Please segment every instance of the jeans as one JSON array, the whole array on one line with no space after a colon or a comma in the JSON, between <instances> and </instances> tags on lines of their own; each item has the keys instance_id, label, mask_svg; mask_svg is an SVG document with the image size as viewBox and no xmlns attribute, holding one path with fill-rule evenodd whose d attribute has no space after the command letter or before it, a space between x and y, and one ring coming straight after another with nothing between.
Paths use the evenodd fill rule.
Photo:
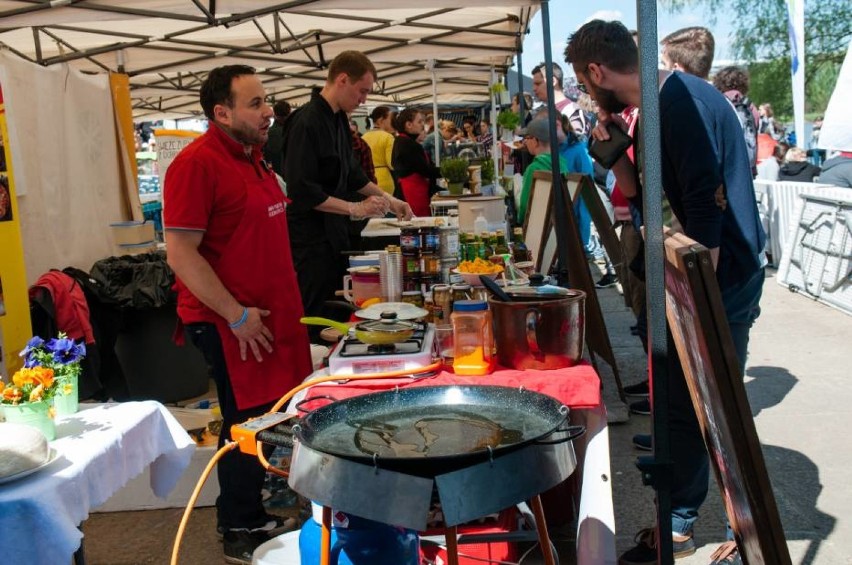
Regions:
<instances>
[{"instance_id":1,"label":"jeans","mask_svg":"<svg viewBox=\"0 0 852 565\"><path fill-rule=\"evenodd\" d=\"M255 456L244 454L237 449L229 452L220 459L217 468L220 493L216 500L218 527L226 529L256 528L267 524L268 518L261 498L266 472ZM230 382L222 348L221 338L215 325L208 323L193 323L186 326L185 331L187 339L200 350L211 369L216 388L223 421L218 444L219 449L230 439L231 426L268 412L272 404L242 409L238 408Z\"/></svg>"},{"instance_id":2,"label":"jeans","mask_svg":"<svg viewBox=\"0 0 852 565\"><path fill-rule=\"evenodd\" d=\"M684 535L689 535L698 516L698 510L706 497L709 485L709 460L685 379L671 334L668 331L668 375L670 443L673 469L671 497L672 507L672 532ZM750 329L760 313L759 301L762 293L765 271L761 269L740 285L725 289L721 293L727 319L739 362L741 378L744 374Z\"/></svg>"}]
</instances>

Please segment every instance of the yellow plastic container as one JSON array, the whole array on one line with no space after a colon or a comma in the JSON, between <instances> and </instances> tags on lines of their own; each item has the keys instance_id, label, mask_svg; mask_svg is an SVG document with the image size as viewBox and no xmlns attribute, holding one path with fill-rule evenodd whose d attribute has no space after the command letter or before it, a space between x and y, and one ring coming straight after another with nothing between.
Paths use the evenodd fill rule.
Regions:
<instances>
[{"instance_id":1,"label":"yellow plastic container","mask_svg":"<svg viewBox=\"0 0 852 565\"><path fill-rule=\"evenodd\" d=\"M453 369L456 374L461 375L478 376L490 374L493 370L493 343L491 315L486 302L479 300L458 300L453 303L453 312L451 316L454 336L454 350Z\"/></svg>"}]
</instances>

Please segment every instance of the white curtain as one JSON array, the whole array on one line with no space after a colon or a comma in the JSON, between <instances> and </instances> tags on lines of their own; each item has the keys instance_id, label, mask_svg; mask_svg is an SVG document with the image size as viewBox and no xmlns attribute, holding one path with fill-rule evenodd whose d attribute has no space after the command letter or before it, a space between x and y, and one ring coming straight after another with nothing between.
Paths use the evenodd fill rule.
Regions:
<instances>
[{"instance_id":1,"label":"white curtain","mask_svg":"<svg viewBox=\"0 0 852 565\"><path fill-rule=\"evenodd\" d=\"M46 68L25 61L4 50L0 54L0 85L3 89L15 183L18 199L28 285L49 269L73 266L88 271L96 260L113 255L114 251L108 225L123 219L119 163L120 156L107 74L85 75L64 64Z\"/></svg>"}]
</instances>

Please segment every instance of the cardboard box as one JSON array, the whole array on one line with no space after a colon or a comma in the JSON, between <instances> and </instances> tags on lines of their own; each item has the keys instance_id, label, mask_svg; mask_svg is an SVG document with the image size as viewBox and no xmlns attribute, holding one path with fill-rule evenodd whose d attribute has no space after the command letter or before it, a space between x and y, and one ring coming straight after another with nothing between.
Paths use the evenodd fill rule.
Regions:
<instances>
[{"instance_id":1,"label":"cardboard box","mask_svg":"<svg viewBox=\"0 0 852 565\"><path fill-rule=\"evenodd\" d=\"M155 240L155 232L153 222L126 221L128 222L119 222L110 224L114 242L117 245L131 245L152 242Z\"/></svg>"},{"instance_id":2,"label":"cardboard box","mask_svg":"<svg viewBox=\"0 0 852 565\"><path fill-rule=\"evenodd\" d=\"M148 467L139 475L130 481L94 512L109 512L143 510L170 508L181 508L186 506L193 491L206 466L217 450L216 446L197 446L188 466L174 489L166 499L161 499L154 494L150 486L150 472ZM194 429L205 426L212 418L210 410L196 410L171 407L167 407L186 430ZM219 490L216 468L214 468L201 491L195 507L214 506Z\"/></svg>"}]
</instances>

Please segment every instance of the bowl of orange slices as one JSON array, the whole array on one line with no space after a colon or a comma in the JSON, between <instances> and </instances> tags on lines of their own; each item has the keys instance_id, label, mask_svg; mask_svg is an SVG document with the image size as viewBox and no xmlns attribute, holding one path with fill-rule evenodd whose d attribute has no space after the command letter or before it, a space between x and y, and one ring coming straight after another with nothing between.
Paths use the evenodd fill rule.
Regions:
<instances>
[{"instance_id":1,"label":"bowl of orange slices","mask_svg":"<svg viewBox=\"0 0 852 565\"><path fill-rule=\"evenodd\" d=\"M461 261L457 267L451 271L462 278L464 282L473 286L482 286L479 276L484 275L493 280L497 278L504 270L504 265L489 261L479 258L472 261Z\"/></svg>"}]
</instances>

